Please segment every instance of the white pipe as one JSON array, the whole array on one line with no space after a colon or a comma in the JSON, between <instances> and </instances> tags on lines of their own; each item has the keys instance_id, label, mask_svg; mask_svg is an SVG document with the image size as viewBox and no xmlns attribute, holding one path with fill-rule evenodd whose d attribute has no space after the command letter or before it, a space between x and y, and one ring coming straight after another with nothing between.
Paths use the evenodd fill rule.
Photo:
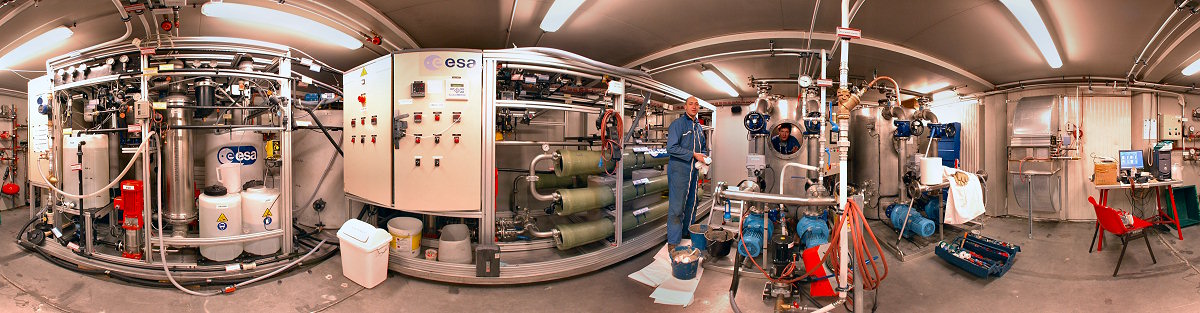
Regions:
<instances>
[{"instance_id":1,"label":"white pipe","mask_svg":"<svg viewBox=\"0 0 1200 313\"><path fill-rule=\"evenodd\" d=\"M849 143L848 139L849 115L839 117L839 139L838 143L839 155L839 179L838 208L844 213L847 209L847 166ZM840 251L838 276L839 302L845 301L847 294L847 284L848 280L850 248L849 242L850 224L848 220L842 219L839 244ZM839 71L839 87L848 89L848 79L849 39L840 39L841 44ZM850 0L841 0L841 27L849 27Z\"/></svg>"},{"instance_id":2,"label":"white pipe","mask_svg":"<svg viewBox=\"0 0 1200 313\"><path fill-rule=\"evenodd\" d=\"M118 11L125 26L125 32L121 37L99 44L73 51L67 54L45 60L47 74L51 73L50 64L68 58L73 57L98 48L115 44L129 38L132 32L132 27L130 19L119 0L112 0Z\"/></svg>"},{"instance_id":3,"label":"white pipe","mask_svg":"<svg viewBox=\"0 0 1200 313\"><path fill-rule=\"evenodd\" d=\"M827 92L826 88L820 88L821 92L820 97L819 111L821 120L820 124L820 133L817 137L824 136L828 136L826 127L829 122L827 112ZM827 65L828 67L827 51L823 49L821 51L821 79L827 79ZM819 145L818 153L823 153L826 149L826 143L827 139L824 140L818 139ZM825 168L825 159L820 155L817 155L819 170ZM818 174L818 185L823 186L824 175Z\"/></svg>"},{"instance_id":4,"label":"white pipe","mask_svg":"<svg viewBox=\"0 0 1200 313\"><path fill-rule=\"evenodd\" d=\"M803 169L807 171L818 171L819 168L799 163L789 162L782 167L779 172L779 179L780 185L779 192L780 196L785 194L784 190L786 185L785 174L788 168L793 167L799 168Z\"/></svg>"}]
</instances>

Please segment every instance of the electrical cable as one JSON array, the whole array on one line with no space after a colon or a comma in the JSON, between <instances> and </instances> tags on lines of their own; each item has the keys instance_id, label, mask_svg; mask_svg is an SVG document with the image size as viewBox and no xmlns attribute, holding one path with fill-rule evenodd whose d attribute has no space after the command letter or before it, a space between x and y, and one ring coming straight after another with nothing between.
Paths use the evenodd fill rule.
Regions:
<instances>
[{"instance_id":1,"label":"electrical cable","mask_svg":"<svg viewBox=\"0 0 1200 313\"><path fill-rule=\"evenodd\" d=\"M142 143L131 158L129 162L119 175L115 175L116 179L112 181L103 187L96 191L85 195L79 195L68 193L55 187L54 184L46 184L50 189L68 199L83 199L99 195L102 193L109 192L110 187L111 188L121 181L121 178L125 176L133 166L137 160L147 148L149 140L143 140ZM50 181L46 176L41 160L44 160L39 158L36 162L38 167L38 172L42 179L47 182ZM155 131L150 131L147 135L147 139L155 135Z\"/></svg>"}]
</instances>

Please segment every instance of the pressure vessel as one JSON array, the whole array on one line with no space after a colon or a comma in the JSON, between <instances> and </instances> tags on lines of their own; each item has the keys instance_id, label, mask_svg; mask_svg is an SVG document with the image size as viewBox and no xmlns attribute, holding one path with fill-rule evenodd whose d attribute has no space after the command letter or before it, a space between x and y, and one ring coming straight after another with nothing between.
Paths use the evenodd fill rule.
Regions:
<instances>
[{"instance_id":1,"label":"pressure vessel","mask_svg":"<svg viewBox=\"0 0 1200 313\"><path fill-rule=\"evenodd\" d=\"M244 190L241 194L242 233L251 234L279 229L278 215L281 206L280 191L259 186ZM260 255L267 255L276 253L280 247L280 238L276 237L244 243L245 252Z\"/></svg>"},{"instance_id":2,"label":"pressure vessel","mask_svg":"<svg viewBox=\"0 0 1200 313\"><path fill-rule=\"evenodd\" d=\"M242 222L241 197L237 194L228 194L224 186L214 185L206 188L204 192L199 198L199 225L201 238L212 238L238 235L242 233L240 226ZM206 258L215 261L231 261L243 252L243 243L226 244L203 246L199 248L201 255Z\"/></svg>"}]
</instances>

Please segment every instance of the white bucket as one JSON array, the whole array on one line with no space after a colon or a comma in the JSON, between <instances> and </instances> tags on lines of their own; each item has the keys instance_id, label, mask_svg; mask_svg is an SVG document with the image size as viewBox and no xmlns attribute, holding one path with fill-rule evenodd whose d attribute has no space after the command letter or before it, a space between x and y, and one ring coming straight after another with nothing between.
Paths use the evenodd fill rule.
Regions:
<instances>
[{"instance_id":1,"label":"white bucket","mask_svg":"<svg viewBox=\"0 0 1200 313\"><path fill-rule=\"evenodd\" d=\"M922 158L920 162L920 173L921 171L920 180L923 185L937 185L944 182L944 172L941 157L928 157L926 158Z\"/></svg>"},{"instance_id":2,"label":"white bucket","mask_svg":"<svg viewBox=\"0 0 1200 313\"><path fill-rule=\"evenodd\" d=\"M422 235L423 224L421 220L410 217L397 217L388 221L387 226L389 232L392 236L392 241L390 245L390 254L408 258L416 258L419 254Z\"/></svg>"},{"instance_id":3,"label":"white bucket","mask_svg":"<svg viewBox=\"0 0 1200 313\"><path fill-rule=\"evenodd\" d=\"M242 191L242 186L243 182L241 176L242 165L239 163L226 163L217 167L216 174L217 181L223 186L224 186L229 193L237 193Z\"/></svg>"},{"instance_id":4,"label":"white bucket","mask_svg":"<svg viewBox=\"0 0 1200 313\"><path fill-rule=\"evenodd\" d=\"M441 231L441 235L439 239L438 256L439 261L451 263L470 264L472 261L472 253L469 228L464 224L451 224L443 227Z\"/></svg>"}]
</instances>

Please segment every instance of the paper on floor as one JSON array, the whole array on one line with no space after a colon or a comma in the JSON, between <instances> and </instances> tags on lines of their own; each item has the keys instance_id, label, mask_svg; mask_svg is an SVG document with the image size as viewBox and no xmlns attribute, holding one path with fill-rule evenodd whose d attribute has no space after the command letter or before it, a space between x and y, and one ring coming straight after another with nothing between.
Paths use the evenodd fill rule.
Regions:
<instances>
[{"instance_id":1,"label":"paper on floor","mask_svg":"<svg viewBox=\"0 0 1200 313\"><path fill-rule=\"evenodd\" d=\"M703 270L702 266L698 269L696 277L690 280L680 280L673 277L668 254L665 245L655 256L653 262L638 272L632 273L627 277L644 284L658 288L649 296L655 299L655 303L684 306L691 304L694 299L694 293L698 286Z\"/></svg>"}]
</instances>

